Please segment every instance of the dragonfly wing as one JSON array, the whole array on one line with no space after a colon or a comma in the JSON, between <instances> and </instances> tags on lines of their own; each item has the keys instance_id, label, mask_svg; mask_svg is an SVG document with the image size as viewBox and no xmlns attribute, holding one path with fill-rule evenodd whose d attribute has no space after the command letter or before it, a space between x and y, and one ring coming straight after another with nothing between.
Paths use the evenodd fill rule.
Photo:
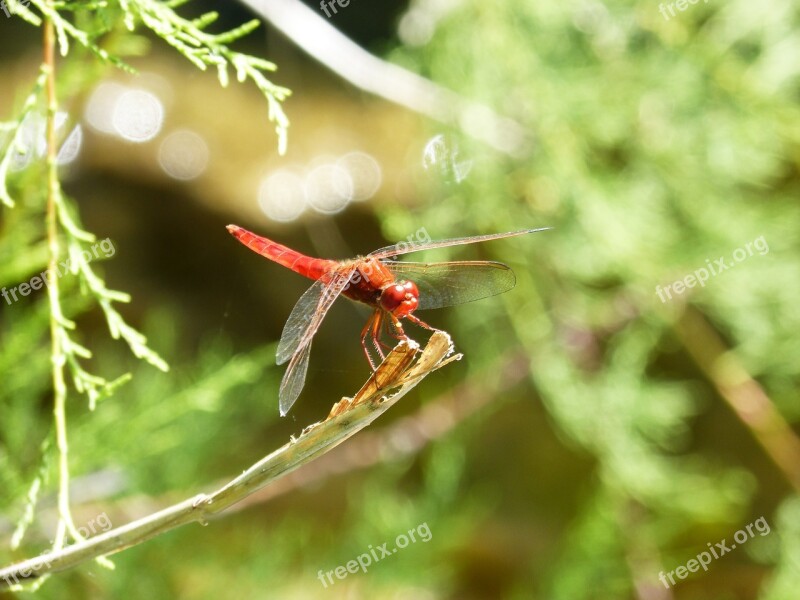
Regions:
<instances>
[{"instance_id":1,"label":"dragonfly wing","mask_svg":"<svg viewBox=\"0 0 800 600\"><path fill-rule=\"evenodd\" d=\"M455 238L442 240L417 243L409 242L403 242L382 248L371 253L367 256L383 259L413 252L444 247L489 241L499 239L522 235L551 229L547 228L530 229L494 234L466 237Z\"/></svg>"},{"instance_id":2,"label":"dragonfly wing","mask_svg":"<svg viewBox=\"0 0 800 600\"><path fill-rule=\"evenodd\" d=\"M298 398L303 387L307 372L310 354L311 343L308 343L298 352L292 356L287 369L282 379L279 390L279 408L281 416L285 416Z\"/></svg>"},{"instance_id":3,"label":"dragonfly wing","mask_svg":"<svg viewBox=\"0 0 800 600\"><path fill-rule=\"evenodd\" d=\"M288 361L295 353L306 330L313 319L314 314L320 304L326 285L323 281L317 281L302 295L295 305L284 327L276 354L276 361L279 365Z\"/></svg>"},{"instance_id":4,"label":"dragonfly wing","mask_svg":"<svg viewBox=\"0 0 800 600\"><path fill-rule=\"evenodd\" d=\"M277 364L290 361L281 383L279 395L279 404L282 417L286 414L297 398L304 384L312 340L327 312L349 282L353 268L335 273L328 282L317 281L301 297L295 306L284 328L277 352Z\"/></svg>"},{"instance_id":5,"label":"dragonfly wing","mask_svg":"<svg viewBox=\"0 0 800 600\"><path fill-rule=\"evenodd\" d=\"M397 278L413 281L419 290L419 310L432 309L470 302L505 292L513 288L516 282L514 272L506 264L490 261L456 261L439 263L384 262L388 269L394 273Z\"/></svg>"}]
</instances>

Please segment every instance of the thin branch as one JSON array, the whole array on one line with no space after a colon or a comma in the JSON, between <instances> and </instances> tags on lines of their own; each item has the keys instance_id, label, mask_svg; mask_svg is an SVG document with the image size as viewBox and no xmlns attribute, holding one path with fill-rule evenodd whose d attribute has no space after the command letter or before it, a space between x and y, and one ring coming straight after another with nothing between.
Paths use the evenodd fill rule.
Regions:
<instances>
[{"instance_id":1,"label":"thin branch","mask_svg":"<svg viewBox=\"0 0 800 600\"><path fill-rule=\"evenodd\" d=\"M58 276L58 263L61 253L58 237L57 197L60 192L57 168L57 145L55 119L57 108L57 101L55 85L55 29L51 19L45 18L43 37L47 105L46 124L47 148L47 233L49 253L48 278L51 283L48 287L48 296L51 308L50 313L51 352L54 401L54 414L58 460L59 487L58 492L59 519L54 544L56 550L62 548L66 540L67 529L73 536L77 531L71 518L69 507L69 482L68 449L65 408L67 394L64 373L66 358L63 348L62 326L66 323L61 311Z\"/></svg>"},{"instance_id":2,"label":"thin branch","mask_svg":"<svg viewBox=\"0 0 800 600\"><path fill-rule=\"evenodd\" d=\"M516 156L528 153L532 142L530 132L520 123L498 114L486 105L470 100L419 75L370 54L341 33L319 14L298 0L240 0L273 25L307 53L356 87L440 122L458 127L465 133L504 153Z\"/></svg>"},{"instance_id":3,"label":"thin branch","mask_svg":"<svg viewBox=\"0 0 800 600\"><path fill-rule=\"evenodd\" d=\"M688 306L675 328L677 335L696 363L706 375L742 422L751 430L754 436L796 491L800 492L800 440L782 416L758 382L754 380L740 360L726 346L723 341L700 312Z\"/></svg>"},{"instance_id":4,"label":"thin branch","mask_svg":"<svg viewBox=\"0 0 800 600\"><path fill-rule=\"evenodd\" d=\"M328 419L305 429L301 435L255 464L223 487L209 494L200 494L154 514L60 550L47 553L0 570L0 585L20 589L19 582L31 582L47 574L65 570L98 557L112 554L141 543L186 523L195 522L204 523L211 516L224 510L282 476L326 453L374 421L430 373L461 357L453 354L449 336L443 332L435 332L421 354L417 343L404 341L397 345L353 399L345 399L335 405Z\"/></svg>"}]
</instances>

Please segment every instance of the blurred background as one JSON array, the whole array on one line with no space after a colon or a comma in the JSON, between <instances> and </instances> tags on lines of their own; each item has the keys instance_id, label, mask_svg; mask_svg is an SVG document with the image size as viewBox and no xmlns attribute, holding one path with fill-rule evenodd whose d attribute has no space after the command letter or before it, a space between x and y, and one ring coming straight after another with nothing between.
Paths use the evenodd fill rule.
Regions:
<instances>
[{"instance_id":1,"label":"blurred background","mask_svg":"<svg viewBox=\"0 0 800 600\"><path fill-rule=\"evenodd\" d=\"M66 305L93 357L86 364L110 379L130 371L134 378L93 410L71 388L68 406L72 508L76 524L94 532L125 524L225 482L328 413L333 403L357 390L369 373L358 339L368 311L340 299L316 336L305 391L287 418L278 417L275 346L292 307L310 282L244 249L224 229L233 222L310 255L347 259L425 231L434 239L550 226L551 232L409 256L411 260L490 259L513 267L518 286L506 295L419 316L451 334L464 359L430 376L378 422L317 462L261 491L204 527L189 525L113 556L113 572L93 562L50 578L36 594L41 598L312 598L795 599L800 581L800 401L800 173L800 8L790 0L676 2L352 1L330 16L309 0L309 25L333 27L370 53L478 104L437 121L358 88L302 50L303 42L266 23L234 47L278 64L270 80L293 91L284 108L291 121L287 151L282 157L264 98L251 83L220 87L215 73L200 71L154 35L114 28L105 39L139 74L118 71L77 50L59 61L61 177L86 229L113 242L114 253L95 265L110 288L128 291L134 300L118 309L172 367L166 374L134 358L122 342L110 340L102 313L68 276L62 279ZM47 296L42 290L0 308L0 566L37 554L52 541L57 516ZM46 268L42 158L43 118L26 120L27 153L14 155L9 184L18 206L0 210L0 286L15 287ZM41 30L0 11L0 116L14 119L35 80L41 54ZM403 534L427 529L430 534L345 579L318 577ZM176 10L186 18L220 10L219 31L259 16L244 4L194 1ZM696 572L664 578L722 540L737 547ZM9 543L18 521L33 517L24 543L13 551ZM38 476L42 482L34 514L25 516L29 489ZM712 272L702 286L690 279L701 268ZM410 335L423 342L428 332L408 326Z\"/></svg>"}]
</instances>

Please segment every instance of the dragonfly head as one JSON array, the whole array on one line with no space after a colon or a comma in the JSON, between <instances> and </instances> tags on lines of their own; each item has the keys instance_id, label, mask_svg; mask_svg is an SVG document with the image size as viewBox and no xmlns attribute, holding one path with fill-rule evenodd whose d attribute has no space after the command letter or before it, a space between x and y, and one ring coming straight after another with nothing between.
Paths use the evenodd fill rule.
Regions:
<instances>
[{"instance_id":1,"label":"dragonfly head","mask_svg":"<svg viewBox=\"0 0 800 600\"><path fill-rule=\"evenodd\" d=\"M419 301L419 292L417 286L411 281L407 280L394 282L383 289L379 301L381 307L395 316L401 318L413 312L418 307Z\"/></svg>"}]
</instances>

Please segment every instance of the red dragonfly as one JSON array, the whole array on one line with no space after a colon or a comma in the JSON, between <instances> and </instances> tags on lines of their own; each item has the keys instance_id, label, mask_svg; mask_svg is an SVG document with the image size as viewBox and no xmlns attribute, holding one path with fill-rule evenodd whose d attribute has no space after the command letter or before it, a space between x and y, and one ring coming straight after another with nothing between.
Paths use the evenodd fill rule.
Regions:
<instances>
[{"instance_id":1,"label":"red dragonfly","mask_svg":"<svg viewBox=\"0 0 800 600\"><path fill-rule=\"evenodd\" d=\"M400 320L404 318L424 328L436 330L413 314L417 310L432 309L469 302L505 292L513 288L516 281L513 271L503 263L491 261L461 261L433 263L398 262L389 259L410 252L500 239L541 231L548 228L533 229L412 244L403 243L379 249L364 257L341 261L308 257L285 246L235 225L228 225L227 230L243 244L255 252L316 282L301 297L294 307L284 327L277 350L277 364L289 363L279 389L280 415L285 416L301 392L306 375L312 340L328 310L340 294L374 309L361 333L361 344L373 371L377 367L369 348L368 338L382 360L385 356L382 347L389 349L380 339L382 328L388 324L389 333L397 339L408 339Z\"/></svg>"}]
</instances>

